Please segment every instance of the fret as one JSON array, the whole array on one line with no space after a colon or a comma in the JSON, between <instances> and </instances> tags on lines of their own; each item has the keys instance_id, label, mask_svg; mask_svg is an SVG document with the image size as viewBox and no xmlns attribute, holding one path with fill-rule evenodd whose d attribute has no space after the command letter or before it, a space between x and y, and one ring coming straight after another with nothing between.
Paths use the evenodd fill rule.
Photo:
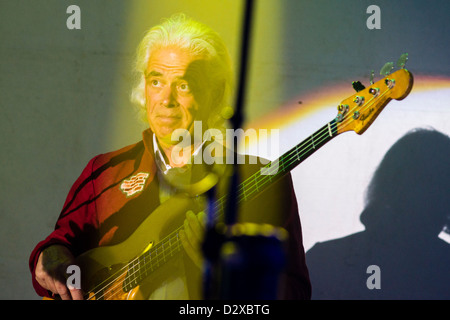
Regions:
<instances>
[{"instance_id":1,"label":"fret","mask_svg":"<svg viewBox=\"0 0 450 320\"><path fill-rule=\"evenodd\" d=\"M298 144L295 148L297 159L299 161L301 161L301 157L300 157L299 153L298 149L299 151L299 146Z\"/></svg>"},{"instance_id":2,"label":"fret","mask_svg":"<svg viewBox=\"0 0 450 320\"><path fill-rule=\"evenodd\" d=\"M176 234L176 241L177 247L176 245L175 250L180 251L182 250L182 246L181 241L178 236L178 231Z\"/></svg>"},{"instance_id":3,"label":"fret","mask_svg":"<svg viewBox=\"0 0 450 320\"><path fill-rule=\"evenodd\" d=\"M132 286L135 279L135 259L132 264L131 268L129 268L128 274L126 278L127 278L127 286L133 287Z\"/></svg>"},{"instance_id":4,"label":"fret","mask_svg":"<svg viewBox=\"0 0 450 320\"><path fill-rule=\"evenodd\" d=\"M331 138L333 136L330 123L327 124L329 135Z\"/></svg>"},{"instance_id":5,"label":"fret","mask_svg":"<svg viewBox=\"0 0 450 320\"><path fill-rule=\"evenodd\" d=\"M174 235L173 235L171 236L170 236L169 240L170 256L171 257L173 257L174 250L175 252L177 249L176 242L174 245L174 241L173 239Z\"/></svg>"},{"instance_id":6,"label":"fret","mask_svg":"<svg viewBox=\"0 0 450 320\"><path fill-rule=\"evenodd\" d=\"M123 286L126 291L129 285L129 281L128 276L125 276L123 283Z\"/></svg>"},{"instance_id":7,"label":"fret","mask_svg":"<svg viewBox=\"0 0 450 320\"><path fill-rule=\"evenodd\" d=\"M172 235L169 240L169 246L171 249L170 248L171 256L171 257L173 256L173 252L177 250L178 249L176 241L176 234L172 234Z\"/></svg>"},{"instance_id":8,"label":"fret","mask_svg":"<svg viewBox=\"0 0 450 320\"><path fill-rule=\"evenodd\" d=\"M135 278L136 270L135 272L136 266L136 262L134 259L132 267L132 271L129 277L130 283L131 286L135 280Z\"/></svg>"},{"instance_id":9,"label":"fret","mask_svg":"<svg viewBox=\"0 0 450 320\"><path fill-rule=\"evenodd\" d=\"M138 259L138 271L139 279L142 279L142 275L141 270L142 269L140 264L140 260L138 257L137 261ZM135 279L135 283L137 286L137 282Z\"/></svg>"},{"instance_id":10,"label":"fret","mask_svg":"<svg viewBox=\"0 0 450 320\"><path fill-rule=\"evenodd\" d=\"M181 251L181 247L180 249L181 245L181 242L179 238L179 234L177 231L176 235L178 247L179 251Z\"/></svg>"},{"instance_id":11,"label":"fret","mask_svg":"<svg viewBox=\"0 0 450 320\"><path fill-rule=\"evenodd\" d=\"M257 192L259 190L258 185L258 181L256 177L258 176L254 175L254 182L256 189Z\"/></svg>"},{"instance_id":12,"label":"fret","mask_svg":"<svg viewBox=\"0 0 450 320\"><path fill-rule=\"evenodd\" d=\"M152 263L153 269L157 269L159 266L159 260L158 251L158 247L155 247L154 256Z\"/></svg>"},{"instance_id":13,"label":"fret","mask_svg":"<svg viewBox=\"0 0 450 320\"><path fill-rule=\"evenodd\" d=\"M140 259L139 263L140 265L140 278L141 280L145 278L147 275L146 267L145 263L145 259Z\"/></svg>"},{"instance_id":14,"label":"fret","mask_svg":"<svg viewBox=\"0 0 450 320\"><path fill-rule=\"evenodd\" d=\"M175 241L175 244L171 244L170 247L174 249L171 249L171 256L173 256L173 253L177 251L178 249L177 237L178 233L177 231L171 238L171 242ZM173 237L176 240L172 240Z\"/></svg>"},{"instance_id":15,"label":"fret","mask_svg":"<svg viewBox=\"0 0 450 320\"><path fill-rule=\"evenodd\" d=\"M139 259L136 259L135 264L135 268L134 268L135 270L133 276L133 282L136 286L138 282L138 278L140 277L140 270Z\"/></svg>"},{"instance_id":16,"label":"fret","mask_svg":"<svg viewBox=\"0 0 450 320\"><path fill-rule=\"evenodd\" d=\"M148 276L148 270L146 266L147 266L146 256L148 255L144 254L143 253L143 257L144 261L143 262L144 266L145 276Z\"/></svg>"},{"instance_id":17,"label":"fret","mask_svg":"<svg viewBox=\"0 0 450 320\"><path fill-rule=\"evenodd\" d=\"M278 172L275 174L277 174L281 173L279 172L284 173L286 168L285 167L285 161L286 163L284 156L281 160L280 162L279 160L278 168ZM280 166L281 167L281 171L280 168ZM280 165L281 162L281 166Z\"/></svg>"},{"instance_id":18,"label":"fret","mask_svg":"<svg viewBox=\"0 0 450 320\"><path fill-rule=\"evenodd\" d=\"M136 267L136 258L133 262L132 273L130 275L130 285L133 285L136 281L137 268Z\"/></svg>"},{"instance_id":19,"label":"fret","mask_svg":"<svg viewBox=\"0 0 450 320\"><path fill-rule=\"evenodd\" d=\"M153 264L152 257L151 255L153 250L149 250L149 254L150 266L152 273L153 271Z\"/></svg>"}]
</instances>

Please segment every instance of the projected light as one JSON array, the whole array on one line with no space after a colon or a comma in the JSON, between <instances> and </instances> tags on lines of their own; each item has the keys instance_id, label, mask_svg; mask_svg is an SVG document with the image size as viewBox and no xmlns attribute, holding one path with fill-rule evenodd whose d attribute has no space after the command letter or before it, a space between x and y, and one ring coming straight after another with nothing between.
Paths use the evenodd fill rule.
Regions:
<instances>
[{"instance_id":1,"label":"projected light","mask_svg":"<svg viewBox=\"0 0 450 320\"><path fill-rule=\"evenodd\" d=\"M316 242L340 237L365 229L358 219L364 207L364 195L371 177L388 149L400 138L409 131L415 128L432 128L450 136L450 109L447 104L450 97L450 78L415 75L413 90L403 101L391 101L385 108L369 129L362 135L358 135L353 132L343 134L334 139L292 171L293 179L299 205L299 211L302 219L305 250L309 249ZM335 86L321 89L320 93L313 92L301 98L303 103L298 104L299 98L258 120L248 124L246 128L273 130L279 130L279 149L261 153L265 149L252 140L247 146L247 152L273 160L313 133L336 116L337 112L336 107L341 101L354 93L348 84L340 84ZM241 152L245 147L241 146Z\"/></svg>"}]
</instances>

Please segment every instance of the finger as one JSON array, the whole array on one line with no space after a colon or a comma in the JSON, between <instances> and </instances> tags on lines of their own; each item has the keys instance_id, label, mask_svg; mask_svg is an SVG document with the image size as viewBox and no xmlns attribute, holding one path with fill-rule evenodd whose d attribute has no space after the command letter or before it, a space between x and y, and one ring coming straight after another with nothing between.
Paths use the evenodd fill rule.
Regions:
<instances>
[{"instance_id":1,"label":"finger","mask_svg":"<svg viewBox=\"0 0 450 320\"><path fill-rule=\"evenodd\" d=\"M45 272L40 272L38 277L37 273L36 275L36 279L39 284L45 289L53 293L54 294L58 294L58 291L55 285L55 279L49 275Z\"/></svg>"},{"instance_id":2,"label":"finger","mask_svg":"<svg viewBox=\"0 0 450 320\"><path fill-rule=\"evenodd\" d=\"M53 293L53 294L57 294L57 291L54 285L53 279L50 279L47 281L44 279L39 282L43 288Z\"/></svg>"},{"instance_id":3,"label":"finger","mask_svg":"<svg viewBox=\"0 0 450 320\"><path fill-rule=\"evenodd\" d=\"M50 286L48 282L47 280L46 282L46 275L41 274L36 268L36 271L35 278L39 285L43 287L44 289L48 290L53 291L51 290L50 290Z\"/></svg>"},{"instance_id":4,"label":"finger","mask_svg":"<svg viewBox=\"0 0 450 320\"><path fill-rule=\"evenodd\" d=\"M196 242L200 242L203 238L204 232L204 228L201 222L202 217L194 214L192 211L188 211L186 215L186 219L188 220L189 224L189 226L191 229L196 238Z\"/></svg>"},{"instance_id":5,"label":"finger","mask_svg":"<svg viewBox=\"0 0 450 320\"><path fill-rule=\"evenodd\" d=\"M202 212L199 212L197 216L201 226L203 227L201 228L205 228L207 219L207 217L204 211L200 211Z\"/></svg>"},{"instance_id":6,"label":"finger","mask_svg":"<svg viewBox=\"0 0 450 320\"><path fill-rule=\"evenodd\" d=\"M60 295L61 299L66 300L71 300L72 298L72 297L69 290L66 285L66 284L58 280L54 280L54 285L56 292L54 290L53 292L59 295Z\"/></svg>"},{"instance_id":7,"label":"finger","mask_svg":"<svg viewBox=\"0 0 450 320\"><path fill-rule=\"evenodd\" d=\"M192 261L200 268L202 268L203 264L203 257L199 251L200 250L196 250L188 240L186 234L182 229L179 234L183 246L187 254Z\"/></svg>"},{"instance_id":8,"label":"finger","mask_svg":"<svg viewBox=\"0 0 450 320\"><path fill-rule=\"evenodd\" d=\"M83 294L81 289L79 289L69 286L68 288L71 296L73 300L83 300Z\"/></svg>"}]
</instances>

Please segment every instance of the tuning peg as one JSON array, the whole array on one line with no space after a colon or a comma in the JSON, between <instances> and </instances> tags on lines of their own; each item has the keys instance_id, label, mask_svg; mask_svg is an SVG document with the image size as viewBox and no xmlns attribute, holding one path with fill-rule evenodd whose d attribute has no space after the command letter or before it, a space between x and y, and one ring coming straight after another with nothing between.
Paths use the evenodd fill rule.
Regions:
<instances>
[{"instance_id":1,"label":"tuning peg","mask_svg":"<svg viewBox=\"0 0 450 320\"><path fill-rule=\"evenodd\" d=\"M380 75L385 76L389 75L391 72L393 68L393 62L389 62L387 63L382 67L380 71Z\"/></svg>"},{"instance_id":2,"label":"tuning peg","mask_svg":"<svg viewBox=\"0 0 450 320\"><path fill-rule=\"evenodd\" d=\"M374 70L371 70L370 81L371 86L373 83L374 85Z\"/></svg>"},{"instance_id":3,"label":"tuning peg","mask_svg":"<svg viewBox=\"0 0 450 320\"><path fill-rule=\"evenodd\" d=\"M352 82L352 85L355 91L358 92L365 89L365 86L359 81L356 81Z\"/></svg>"},{"instance_id":4,"label":"tuning peg","mask_svg":"<svg viewBox=\"0 0 450 320\"><path fill-rule=\"evenodd\" d=\"M404 68L406 63L408 60L408 53L403 53L405 54L402 54L397 62L397 66L402 69Z\"/></svg>"}]
</instances>

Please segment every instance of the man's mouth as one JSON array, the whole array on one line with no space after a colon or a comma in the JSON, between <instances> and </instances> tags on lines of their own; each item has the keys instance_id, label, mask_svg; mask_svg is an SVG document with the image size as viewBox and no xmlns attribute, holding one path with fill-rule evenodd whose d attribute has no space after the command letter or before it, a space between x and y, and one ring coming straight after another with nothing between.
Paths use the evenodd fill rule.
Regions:
<instances>
[{"instance_id":1,"label":"man's mouth","mask_svg":"<svg viewBox=\"0 0 450 320\"><path fill-rule=\"evenodd\" d=\"M181 115L177 114L157 114L157 117L164 118L177 118L177 119L181 118Z\"/></svg>"},{"instance_id":2,"label":"man's mouth","mask_svg":"<svg viewBox=\"0 0 450 320\"><path fill-rule=\"evenodd\" d=\"M158 115L157 117L159 121L166 123L174 122L179 120L181 117L177 115Z\"/></svg>"}]
</instances>

